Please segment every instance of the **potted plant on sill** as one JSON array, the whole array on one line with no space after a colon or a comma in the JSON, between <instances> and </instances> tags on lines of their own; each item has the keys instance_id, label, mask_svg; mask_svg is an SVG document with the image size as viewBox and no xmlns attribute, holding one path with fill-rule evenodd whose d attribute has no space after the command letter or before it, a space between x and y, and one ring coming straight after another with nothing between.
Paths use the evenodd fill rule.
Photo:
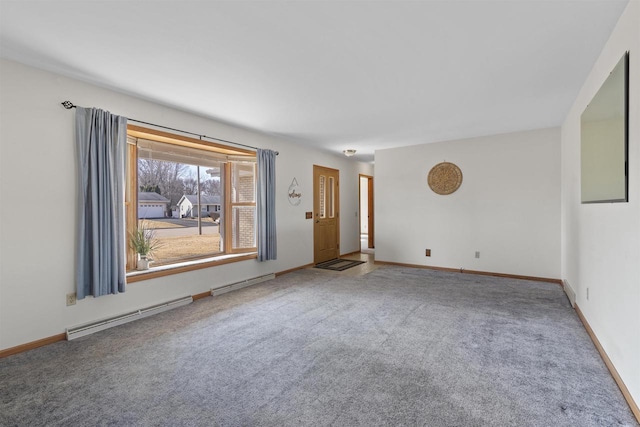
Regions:
<instances>
[{"instance_id":1,"label":"potted plant on sill","mask_svg":"<svg viewBox=\"0 0 640 427\"><path fill-rule=\"evenodd\" d=\"M155 229L149 227L145 221L141 221L136 229L130 233L130 243L132 248L138 255L137 265L136 266L137 270L149 270L149 265L152 260L149 256L157 249L161 246L155 235Z\"/></svg>"}]
</instances>

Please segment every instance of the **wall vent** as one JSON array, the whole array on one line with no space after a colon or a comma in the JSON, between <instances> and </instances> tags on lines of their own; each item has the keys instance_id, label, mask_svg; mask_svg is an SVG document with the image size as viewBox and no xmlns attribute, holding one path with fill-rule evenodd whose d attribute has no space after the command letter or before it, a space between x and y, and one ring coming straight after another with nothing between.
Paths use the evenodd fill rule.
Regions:
<instances>
[{"instance_id":1,"label":"wall vent","mask_svg":"<svg viewBox=\"0 0 640 427\"><path fill-rule=\"evenodd\" d=\"M211 288L211 295L216 296L228 292L250 286L270 280L275 279L275 273L271 273L269 274L250 279L223 286L216 288Z\"/></svg>"},{"instance_id":2,"label":"wall vent","mask_svg":"<svg viewBox=\"0 0 640 427\"><path fill-rule=\"evenodd\" d=\"M151 306L126 313L110 318L87 324L81 325L66 329L67 340L71 340L103 330L126 323L146 317L175 308L189 304L193 302L192 296L188 296L182 298Z\"/></svg>"}]
</instances>

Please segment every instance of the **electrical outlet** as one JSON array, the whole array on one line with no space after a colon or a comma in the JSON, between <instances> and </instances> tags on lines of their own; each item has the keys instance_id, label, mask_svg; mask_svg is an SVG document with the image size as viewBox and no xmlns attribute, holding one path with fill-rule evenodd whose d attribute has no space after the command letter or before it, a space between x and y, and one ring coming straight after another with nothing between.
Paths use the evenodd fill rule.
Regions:
<instances>
[{"instance_id":1,"label":"electrical outlet","mask_svg":"<svg viewBox=\"0 0 640 427\"><path fill-rule=\"evenodd\" d=\"M68 306L75 305L77 301L77 297L76 293L70 293L66 295L66 305Z\"/></svg>"},{"instance_id":2,"label":"electrical outlet","mask_svg":"<svg viewBox=\"0 0 640 427\"><path fill-rule=\"evenodd\" d=\"M589 300L589 288L586 288L586 299Z\"/></svg>"},{"instance_id":3,"label":"electrical outlet","mask_svg":"<svg viewBox=\"0 0 640 427\"><path fill-rule=\"evenodd\" d=\"M480 258L480 253L481 252L477 251L475 253L475 258Z\"/></svg>"},{"instance_id":4,"label":"electrical outlet","mask_svg":"<svg viewBox=\"0 0 640 427\"><path fill-rule=\"evenodd\" d=\"M431 255L431 249L426 249L425 252L425 256L430 257Z\"/></svg>"}]
</instances>

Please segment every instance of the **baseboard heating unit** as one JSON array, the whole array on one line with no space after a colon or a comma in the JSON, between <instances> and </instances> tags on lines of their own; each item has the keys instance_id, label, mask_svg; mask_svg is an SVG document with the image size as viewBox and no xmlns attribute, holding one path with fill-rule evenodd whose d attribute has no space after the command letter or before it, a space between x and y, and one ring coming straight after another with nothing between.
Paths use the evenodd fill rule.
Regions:
<instances>
[{"instance_id":1,"label":"baseboard heating unit","mask_svg":"<svg viewBox=\"0 0 640 427\"><path fill-rule=\"evenodd\" d=\"M275 279L275 273L271 273L269 274L242 281L216 288L211 288L211 296L216 296L228 292L250 286L270 280Z\"/></svg>"},{"instance_id":2,"label":"baseboard heating unit","mask_svg":"<svg viewBox=\"0 0 640 427\"><path fill-rule=\"evenodd\" d=\"M146 317L175 308L189 304L193 302L193 298L190 296L185 297L140 309L113 317L95 322L66 329L66 334L67 340L71 340L103 330L126 323Z\"/></svg>"},{"instance_id":3,"label":"baseboard heating unit","mask_svg":"<svg viewBox=\"0 0 640 427\"><path fill-rule=\"evenodd\" d=\"M567 280L563 280L563 288L573 308L574 307L575 308L576 293L575 292Z\"/></svg>"}]
</instances>

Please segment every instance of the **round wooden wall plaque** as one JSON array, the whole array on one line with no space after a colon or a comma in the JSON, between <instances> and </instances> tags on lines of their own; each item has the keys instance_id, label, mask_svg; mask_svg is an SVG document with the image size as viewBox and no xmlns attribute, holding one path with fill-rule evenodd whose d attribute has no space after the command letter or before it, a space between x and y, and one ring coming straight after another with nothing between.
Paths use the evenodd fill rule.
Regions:
<instances>
[{"instance_id":1,"label":"round wooden wall plaque","mask_svg":"<svg viewBox=\"0 0 640 427\"><path fill-rule=\"evenodd\" d=\"M428 175L428 186L436 193L442 195L446 195L454 193L461 185L463 177L460 168L455 164L447 162L443 162L434 166L430 171Z\"/></svg>"}]
</instances>

